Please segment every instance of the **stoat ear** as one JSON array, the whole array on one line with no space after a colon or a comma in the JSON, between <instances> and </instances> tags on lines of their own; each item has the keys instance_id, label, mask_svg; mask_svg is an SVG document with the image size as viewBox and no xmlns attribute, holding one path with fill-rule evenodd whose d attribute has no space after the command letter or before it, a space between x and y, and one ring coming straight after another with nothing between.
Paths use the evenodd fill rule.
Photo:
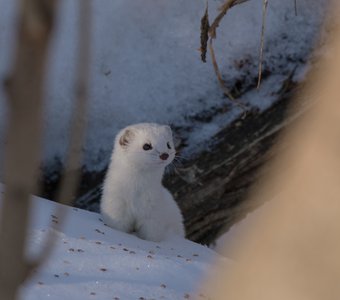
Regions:
<instances>
[{"instance_id":1,"label":"stoat ear","mask_svg":"<svg viewBox=\"0 0 340 300\"><path fill-rule=\"evenodd\" d=\"M123 147L124 147L124 148L128 146L129 142L131 141L133 137L133 133L130 129L126 129L122 135L119 140L119 144Z\"/></svg>"}]
</instances>

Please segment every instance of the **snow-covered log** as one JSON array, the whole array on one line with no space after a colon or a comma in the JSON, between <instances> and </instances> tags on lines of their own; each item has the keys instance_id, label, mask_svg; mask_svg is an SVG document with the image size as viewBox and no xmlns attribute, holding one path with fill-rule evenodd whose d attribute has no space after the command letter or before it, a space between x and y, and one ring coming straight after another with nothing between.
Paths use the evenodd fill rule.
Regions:
<instances>
[{"instance_id":1,"label":"snow-covered log","mask_svg":"<svg viewBox=\"0 0 340 300\"><path fill-rule=\"evenodd\" d=\"M274 145L280 132L292 123L303 110L298 110L292 115L287 115L287 109L291 101L295 85L286 81L288 89L278 96L278 101L265 111L254 110L242 115L216 135L209 151L203 151L194 159L183 164L182 168L177 168L177 176L167 176L166 181L168 186L173 192L184 214L188 239L205 244L212 244L221 233L226 231L234 224L260 204L247 201L248 194L252 187L266 170L264 164L276 154Z\"/></svg>"}]
</instances>

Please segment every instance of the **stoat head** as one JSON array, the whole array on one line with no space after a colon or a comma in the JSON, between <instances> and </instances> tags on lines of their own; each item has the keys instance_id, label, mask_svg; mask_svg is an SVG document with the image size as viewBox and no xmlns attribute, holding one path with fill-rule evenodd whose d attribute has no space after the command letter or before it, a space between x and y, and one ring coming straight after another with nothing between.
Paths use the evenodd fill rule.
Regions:
<instances>
[{"instance_id":1,"label":"stoat head","mask_svg":"<svg viewBox=\"0 0 340 300\"><path fill-rule=\"evenodd\" d=\"M119 155L119 159L123 159L127 162L137 167L148 168L156 168L163 167L163 168L172 162L175 156L175 150L171 128L166 125L162 125L151 123L142 123L140 124L132 125L125 128L117 135L115 145L115 153Z\"/></svg>"}]
</instances>

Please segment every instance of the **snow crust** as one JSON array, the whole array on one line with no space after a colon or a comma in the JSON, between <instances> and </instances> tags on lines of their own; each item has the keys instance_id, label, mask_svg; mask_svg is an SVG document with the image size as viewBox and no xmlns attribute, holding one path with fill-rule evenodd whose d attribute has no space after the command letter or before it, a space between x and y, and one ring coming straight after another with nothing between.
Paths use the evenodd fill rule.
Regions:
<instances>
[{"instance_id":1,"label":"snow crust","mask_svg":"<svg viewBox=\"0 0 340 300\"><path fill-rule=\"evenodd\" d=\"M114 137L118 130L127 125L140 122L156 122L193 127L189 136L187 154L192 154L223 126L240 113L236 106L224 116L210 122L195 122L190 118L197 113L225 104L228 100L224 98L218 84L209 58L207 64L201 63L199 50L200 22L206 4L206 0L93 0L93 16L91 78L90 86L91 96L88 118L88 133L85 148L85 167L90 170L100 170L108 163ZM45 162L51 162L56 157L63 157L67 144L68 132L72 106L75 61L77 57L77 0L61 0L56 32L52 43L46 87L45 142ZM296 66L296 60L309 54L322 21L327 1L298 0L298 16L294 12L294 1L270 0L268 9L264 66L278 79L274 86ZM256 78L262 16L262 1L253 0L232 9L217 30L218 38L215 43L217 59L227 82L233 83L237 79ZM0 0L0 41L1 47L0 74L1 79L7 74L12 61L16 19L15 6L16 1ZM263 108L271 101L272 82L258 94L253 92L245 97ZM3 135L7 115L4 90L0 87L0 146L5 139ZM210 19L214 18L221 1L209 1Z\"/></svg>"},{"instance_id":2,"label":"snow crust","mask_svg":"<svg viewBox=\"0 0 340 300\"><path fill-rule=\"evenodd\" d=\"M117 231L103 224L100 214L65 206L67 219L61 230L55 231L58 238L52 255L48 261L29 281L25 283L20 292L20 299L27 300L50 299L63 300L98 299L119 299L123 300L142 299L191 299L195 296L208 300L208 296L198 292L202 281L208 274L213 263L225 264L227 268L231 261L220 256L208 248L184 239L178 238L158 243L142 240L135 236ZM31 222L28 240L30 257L36 257L40 252L48 234L52 231L51 227L60 221L60 217L56 215L56 209L60 204L40 198L34 197L32 201L31 216Z\"/></svg>"}]
</instances>

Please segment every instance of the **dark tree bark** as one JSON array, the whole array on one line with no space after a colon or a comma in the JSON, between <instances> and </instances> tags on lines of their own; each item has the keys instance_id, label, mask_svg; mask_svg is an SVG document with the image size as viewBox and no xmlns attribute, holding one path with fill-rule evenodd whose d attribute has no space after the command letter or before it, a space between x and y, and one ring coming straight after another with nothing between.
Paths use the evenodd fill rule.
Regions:
<instances>
[{"instance_id":1,"label":"dark tree bark","mask_svg":"<svg viewBox=\"0 0 340 300\"><path fill-rule=\"evenodd\" d=\"M214 146L210 147L211 151L205 151L201 153L194 159L184 164L177 172L177 176L170 176L164 179L166 186L170 189L181 208L185 221L186 232L189 239L203 244L212 244L222 234L230 229L230 227L242 219L250 212L257 208L262 203L252 202L248 195L267 171L267 162L273 158L290 145L285 145L281 142L279 147L275 146L279 135L298 120L313 103L299 100L299 105L294 105L294 110L290 111L289 107L293 105L292 100L295 96L298 86L292 80L292 76L289 76L283 85L273 105L264 111L251 111L241 116L217 134L211 142Z\"/></svg>"},{"instance_id":2,"label":"dark tree bark","mask_svg":"<svg viewBox=\"0 0 340 300\"><path fill-rule=\"evenodd\" d=\"M186 163L183 167L178 169L177 176L166 177L166 185L172 192L183 212L187 236L191 240L205 244L211 244L222 233L226 231L249 212L255 209L259 205L246 200L250 188L265 171L264 165L274 154L273 146L279 133L294 120L294 116L288 119L286 115L287 108L291 98L291 92L284 94L274 105L264 112L253 111L235 121L216 135L213 142L214 146L212 151L202 153L195 159Z\"/></svg>"}]
</instances>

